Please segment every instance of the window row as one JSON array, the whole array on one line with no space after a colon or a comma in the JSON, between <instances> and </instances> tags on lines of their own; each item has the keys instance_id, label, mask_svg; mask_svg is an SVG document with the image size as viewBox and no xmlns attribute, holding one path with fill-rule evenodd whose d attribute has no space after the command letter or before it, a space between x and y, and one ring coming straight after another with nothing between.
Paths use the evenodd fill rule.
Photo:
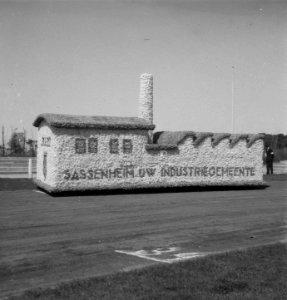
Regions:
<instances>
[{"instance_id":1,"label":"window row","mask_svg":"<svg viewBox=\"0 0 287 300\"><path fill-rule=\"evenodd\" d=\"M87 138L89 139L82 138L79 138L75 139L75 153L79 154L83 154L87 152L87 148L88 149L88 153L97 153L98 151L98 139L96 138ZM110 153L114 154L118 154L120 150L120 146L119 139L113 138L111 139L110 140L109 145ZM132 153L133 147L132 140L130 139L123 139L122 144L122 150L124 154L128 154Z\"/></svg>"}]
</instances>

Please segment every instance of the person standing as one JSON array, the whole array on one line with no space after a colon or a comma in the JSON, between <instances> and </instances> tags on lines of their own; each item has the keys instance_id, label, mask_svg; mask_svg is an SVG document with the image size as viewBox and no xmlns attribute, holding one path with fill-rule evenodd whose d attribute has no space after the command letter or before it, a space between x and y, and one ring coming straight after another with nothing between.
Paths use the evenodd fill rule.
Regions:
<instances>
[{"instance_id":1,"label":"person standing","mask_svg":"<svg viewBox=\"0 0 287 300\"><path fill-rule=\"evenodd\" d=\"M266 150L266 163L267 171L267 175L272 174L273 174L273 165L274 153L272 149L268 146Z\"/></svg>"}]
</instances>

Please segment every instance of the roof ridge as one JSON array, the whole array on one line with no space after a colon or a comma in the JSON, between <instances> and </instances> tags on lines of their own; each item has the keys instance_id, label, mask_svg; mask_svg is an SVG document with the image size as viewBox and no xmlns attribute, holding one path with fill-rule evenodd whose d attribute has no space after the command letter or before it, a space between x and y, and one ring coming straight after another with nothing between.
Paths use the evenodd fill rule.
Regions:
<instances>
[{"instance_id":1,"label":"roof ridge","mask_svg":"<svg viewBox=\"0 0 287 300\"><path fill-rule=\"evenodd\" d=\"M156 126L141 118L135 117L104 116L91 116L77 115L59 114L49 113L45 113L38 116L33 123L34 127L39 127L42 122L45 121L51 126L55 127L68 128L86 128L109 129L140 129L153 130Z\"/></svg>"}]
</instances>

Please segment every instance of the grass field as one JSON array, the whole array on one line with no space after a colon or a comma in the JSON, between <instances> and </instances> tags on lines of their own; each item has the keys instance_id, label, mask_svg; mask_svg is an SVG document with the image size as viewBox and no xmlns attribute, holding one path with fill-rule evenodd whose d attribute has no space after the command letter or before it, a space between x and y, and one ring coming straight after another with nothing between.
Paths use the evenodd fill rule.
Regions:
<instances>
[{"instance_id":1,"label":"grass field","mask_svg":"<svg viewBox=\"0 0 287 300\"><path fill-rule=\"evenodd\" d=\"M36 299L107 299L201 299L261 299L287 299L287 254L286 245L282 244L271 245L226 253L169 265L159 265L125 273L120 273L113 275L83 280L78 280L59 285L52 289L39 289L28 291L22 295L11 299L31 300Z\"/></svg>"},{"instance_id":2,"label":"grass field","mask_svg":"<svg viewBox=\"0 0 287 300\"><path fill-rule=\"evenodd\" d=\"M4 191L23 190L31 190L35 188L36 188L32 180L33 179L17 178L0 178L0 191Z\"/></svg>"},{"instance_id":3,"label":"grass field","mask_svg":"<svg viewBox=\"0 0 287 300\"><path fill-rule=\"evenodd\" d=\"M38 192L30 179L0 179L0 300L14 296L18 299L287 299L285 282L286 274L286 248L279 244L262 248L257 247L286 241L287 187L287 174L264 177L270 186L266 189L187 192L182 190L172 193L140 193L101 195L77 195L66 197L52 197L42 192ZM176 247L177 254L192 253L196 252L213 254L229 250L227 255L212 256L174 265L162 265L157 262L117 252L118 250L131 251L165 249ZM246 252L229 252L239 249L251 249ZM137 269L129 273L119 273Z\"/></svg>"}]
</instances>

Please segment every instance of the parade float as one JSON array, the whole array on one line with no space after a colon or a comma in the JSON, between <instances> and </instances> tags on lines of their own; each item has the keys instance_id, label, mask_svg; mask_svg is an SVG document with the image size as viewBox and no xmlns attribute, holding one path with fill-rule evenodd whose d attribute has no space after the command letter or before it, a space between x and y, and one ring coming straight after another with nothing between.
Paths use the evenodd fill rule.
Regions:
<instances>
[{"instance_id":1,"label":"parade float","mask_svg":"<svg viewBox=\"0 0 287 300\"><path fill-rule=\"evenodd\" d=\"M260 187L264 186L262 156L264 148L263 135L259 134L237 134L187 131L172 131L154 132L153 115L153 77L149 74L141 74L138 117L83 116L45 113L38 116L33 124L38 130L37 173L36 181L37 186L51 193L124 189L180 187L202 187L229 186Z\"/></svg>"}]
</instances>

